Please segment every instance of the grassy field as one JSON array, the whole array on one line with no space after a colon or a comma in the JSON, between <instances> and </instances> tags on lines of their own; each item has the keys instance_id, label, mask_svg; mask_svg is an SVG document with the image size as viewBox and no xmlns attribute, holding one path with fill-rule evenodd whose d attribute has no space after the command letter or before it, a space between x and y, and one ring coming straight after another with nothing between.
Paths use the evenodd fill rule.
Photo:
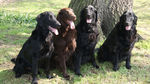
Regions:
<instances>
[{"instance_id":1,"label":"grassy field","mask_svg":"<svg viewBox=\"0 0 150 84\"><path fill-rule=\"evenodd\" d=\"M11 58L16 57L21 48L21 47L30 35L32 30L34 29L36 24L35 17L40 13L44 11L48 11L50 10L56 14L59 10L59 9L64 7L68 7L70 0L31 0L29 3L29 0L19 0L12 3L10 3L6 5L1 5L0 8L0 84L30 84L32 77L29 75L24 75L20 78L16 79L13 72L12 73L12 69L14 65L10 61ZM107 62L103 63L99 63L100 69L98 69L98 70L94 68L89 64L84 65L81 67L81 71L84 75L84 77L79 77L74 74L73 71L68 70L68 71L71 76L71 80L69 81L68 81L63 78L62 77L60 72L56 70L51 71L57 77L50 80L45 78L45 76L43 73L40 77L39 84L75 84L127 84L150 84L150 13L150 2L147 0L134 0L134 11L139 18L137 28L138 32L145 40L136 43L132 53L133 53L132 59L131 61L132 69L128 71L125 67L125 62L121 63L121 66L119 71L115 72L112 70L112 64L111 64Z\"/></svg>"}]
</instances>

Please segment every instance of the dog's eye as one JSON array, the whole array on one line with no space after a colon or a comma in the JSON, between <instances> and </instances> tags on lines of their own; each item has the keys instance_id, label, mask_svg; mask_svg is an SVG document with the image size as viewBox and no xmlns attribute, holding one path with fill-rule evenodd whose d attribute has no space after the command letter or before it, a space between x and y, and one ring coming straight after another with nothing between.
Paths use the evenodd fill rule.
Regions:
<instances>
[{"instance_id":1,"label":"dog's eye","mask_svg":"<svg viewBox=\"0 0 150 84\"><path fill-rule=\"evenodd\" d=\"M52 18L52 16L49 17Z\"/></svg>"},{"instance_id":2,"label":"dog's eye","mask_svg":"<svg viewBox=\"0 0 150 84\"><path fill-rule=\"evenodd\" d=\"M90 10L93 10L93 8L90 8Z\"/></svg>"},{"instance_id":3,"label":"dog's eye","mask_svg":"<svg viewBox=\"0 0 150 84\"><path fill-rule=\"evenodd\" d=\"M131 15L131 13L128 14Z\"/></svg>"}]
</instances>

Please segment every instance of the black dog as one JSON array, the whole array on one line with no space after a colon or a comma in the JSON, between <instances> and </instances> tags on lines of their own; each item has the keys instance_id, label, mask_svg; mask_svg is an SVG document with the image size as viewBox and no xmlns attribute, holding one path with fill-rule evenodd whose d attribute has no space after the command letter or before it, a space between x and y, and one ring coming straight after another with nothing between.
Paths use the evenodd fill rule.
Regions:
<instances>
[{"instance_id":1,"label":"black dog","mask_svg":"<svg viewBox=\"0 0 150 84\"><path fill-rule=\"evenodd\" d=\"M77 28L77 46L75 54L73 58L74 65L75 71L76 74L79 75L83 75L80 72L80 68L81 64L84 64L88 62L91 62L94 67L98 68L100 67L96 64L94 54L94 50L98 40L97 38L99 34L98 32L97 25L97 10L92 6L90 5L86 7L81 11L80 21L76 28Z\"/></svg>"},{"instance_id":2,"label":"black dog","mask_svg":"<svg viewBox=\"0 0 150 84\"><path fill-rule=\"evenodd\" d=\"M15 63L15 65L13 69L16 75L16 77L20 77L21 75L32 71L32 78L33 76L32 84L37 84L37 79L38 67L40 60L44 59L46 58L47 60L45 61L47 61L45 65L49 65L50 58L52 53L54 49L53 42L53 33L57 35L58 35L57 27L58 29L61 25L56 19L53 13L51 12L44 12L39 15L38 15L36 19L37 21L37 25L35 29L32 33L32 34L29 38L24 44L16 59L15 58L11 60ZM45 72L48 78L49 77L50 79L49 72L49 66L44 66L46 67Z\"/></svg>"},{"instance_id":3,"label":"black dog","mask_svg":"<svg viewBox=\"0 0 150 84\"><path fill-rule=\"evenodd\" d=\"M131 52L133 48L136 41L136 37L137 29L136 31L137 16L131 11L126 11L126 13L125 11L121 17L120 16L120 21L117 23L115 27L109 35L108 37L100 48L98 52L98 57L97 57L99 61L99 62L104 61L111 61L113 65L113 70L116 71L119 69L118 64L124 60L126 61L126 67L127 69L131 69L130 60L131 56Z\"/></svg>"}]
</instances>

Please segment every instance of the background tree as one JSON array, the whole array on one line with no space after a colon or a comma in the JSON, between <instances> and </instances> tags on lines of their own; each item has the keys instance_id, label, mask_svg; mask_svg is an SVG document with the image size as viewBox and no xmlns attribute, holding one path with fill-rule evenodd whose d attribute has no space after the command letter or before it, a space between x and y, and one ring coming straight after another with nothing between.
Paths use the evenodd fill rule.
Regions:
<instances>
[{"instance_id":1,"label":"background tree","mask_svg":"<svg viewBox=\"0 0 150 84\"><path fill-rule=\"evenodd\" d=\"M110 32L114 27L117 22L119 21L119 17L123 14L124 11L128 10L128 9L133 7L133 0L71 0L70 4L69 5L70 8L72 8L77 16L77 20L76 23L78 23L80 19L79 20L80 12L85 6L89 5L93 5L98 11L98 16L99 14L98 21L98 26L100 34L101 37L105 36L107 37Z\"/></svg>"}]
</instances>

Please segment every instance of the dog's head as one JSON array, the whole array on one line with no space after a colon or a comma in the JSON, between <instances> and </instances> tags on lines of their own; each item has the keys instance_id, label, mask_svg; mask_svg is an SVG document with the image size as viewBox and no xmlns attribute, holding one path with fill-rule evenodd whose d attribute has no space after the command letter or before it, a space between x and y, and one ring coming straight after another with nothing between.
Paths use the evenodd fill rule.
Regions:
<instances>
[{"instance_id":1,"label":"dog's head","mask_svg":"<svg viewBox=\"0 0 150 84\"><path fill-rule=\"evenodd\" d=\"M76 16L71 8L64 8L60 10L57 16L57 20L60 22L62 26L69 25L71 29L75 29L74 21L76 20Z\"/></svg>"},{"instance_id":2,"label":"dog's head","mask_svg":"<svg viewBox=\"0 0 150 84\"><path fill-rule=\"evenodd\" d=\"M96 8L95 8L91 5L90 5L86 7L81 11L80 19L83 20L88 24L92 23L96 23L98 19L97 15L97 11Z\"/></svg>"},{"instance_id":3,"label":"dog's head","mask_svg":"<svg viewBox=\"0 0 150 84\"><path fill-rule=\"evenodd\" d=\"M125 29L123 30L129 31L133 29L131 28L136 28L132 26L135 26L137 23L137 17L133 12L132 10L128 10L127 12L126 10L120 18L120 21L124 27Z\"/></svg>"},{"instance_id":4,"label":"dog's head","mask_svg":"<svg viewBox=\"0 0 150 84\"><path fill-rule=\"evenodd\" d=\"M58 30L56 29L60 28L61 25L57 20L53 13L51 12L45 11L47 12L44 12L42 13L37 16L36 20L39 26L40 24L41 28L40 26L41 30L46 31L50 31L54 33L56 35L58 35Z\"/></svg>"}]
</instances>

